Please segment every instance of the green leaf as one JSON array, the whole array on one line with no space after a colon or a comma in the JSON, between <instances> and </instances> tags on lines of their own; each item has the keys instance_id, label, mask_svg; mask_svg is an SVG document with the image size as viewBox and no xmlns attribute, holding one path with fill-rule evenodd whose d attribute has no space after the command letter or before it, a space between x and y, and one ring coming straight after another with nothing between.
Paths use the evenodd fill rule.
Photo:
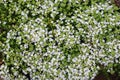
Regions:
<instances>
[{"instance_id":1,"label":"green leaf","mask_svg":"<svg viewBox=\"0 0 120 80\"><path fill-rule=\"evenodd\" d=\"M30 44L29 47L29 51L33 51L34 49L34 45Z\"/></svg>"}]
</instances>

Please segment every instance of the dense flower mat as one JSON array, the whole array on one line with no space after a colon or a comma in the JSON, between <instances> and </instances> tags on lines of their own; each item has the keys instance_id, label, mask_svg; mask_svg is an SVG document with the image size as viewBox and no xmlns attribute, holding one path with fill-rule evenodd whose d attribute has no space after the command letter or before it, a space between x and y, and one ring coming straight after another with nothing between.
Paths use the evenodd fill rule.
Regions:
<instances>
[{"instance_id":1,"label":"dense flower mat","mask_svg":"<svg viewBox=\"0 0 120 80\"><path fill-rule=\"evenodd\" d=\"M120 75L120 18L120 11L118 7L112 4L110 0L4 0L0 2L0 53L4 55L3 59L4 63L0 68L0 75L7 80L65 80L92 80L98 73L98 71L102 69L112 74L117 73L119 77Z\"/></svg>"}]
</instances>

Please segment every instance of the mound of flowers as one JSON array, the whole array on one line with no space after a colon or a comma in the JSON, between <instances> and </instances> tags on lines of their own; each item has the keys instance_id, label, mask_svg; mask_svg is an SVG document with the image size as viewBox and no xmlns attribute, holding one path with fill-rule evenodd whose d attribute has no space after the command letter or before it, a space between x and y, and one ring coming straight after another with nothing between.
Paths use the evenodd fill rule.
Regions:
<instances>
[{"instance_id":1,"label":"mound of flowers","mask_svg":"<svg viewBox=\"0 0 120 80\"><path fill-rule=\"evenodd\" d=\"M1 27L0 36L1 39L0 44L1 45L0 50L4 56L4 62L5 64L0 67L0 75L5 78L3 79L10 80L14 79L17 80L21 79L26 80L64 80L68 79L69 80L75 79L76 80L92 80L98 73L98 71L104 68L104 70L112 74L117 72L120 77L120 70L119 66L120 62L120 23L120 16L119 9L108 0L100 0L102 1L96 0L12 0L6 1L8 0L4 0L0 2L0 29Z\"/></svg>"}]
</instances>

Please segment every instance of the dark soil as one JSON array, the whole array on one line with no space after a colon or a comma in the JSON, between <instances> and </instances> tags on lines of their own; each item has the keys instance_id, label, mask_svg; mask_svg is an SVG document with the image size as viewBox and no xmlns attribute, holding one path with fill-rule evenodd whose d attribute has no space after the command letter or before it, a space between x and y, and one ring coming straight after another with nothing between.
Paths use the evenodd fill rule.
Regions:
<instances>
[{"instance_id":1,"label":"dark soil","mask_svg":"<svg viewBox=\"0 0 120 80\"><path fill-rule=\"evenodd\" d=\"M0 80L4 80L4 79L0 77Z\"/></svg>"},{"instance_id":2,"label":"dark soil","mask_svg":"<svg viewBox=\"0 0 120 80\"><path fill-rule=\"evenodd\" d=\"M120 80L120 75L119 77L116 73L114 74L107 73L107 75L105 75L105 74L100 72L93 80Z\"/></svg>"},{"instance_id":3,"label":"dark soil","mask_svg":"<svg viewBox=\"0 0 120 80\"><path fill-rule=\"evenodd\" d=\"M116 5L117 6L120 8L120 0L114 0L114 2Z\"/></svg>"}]
</instances>

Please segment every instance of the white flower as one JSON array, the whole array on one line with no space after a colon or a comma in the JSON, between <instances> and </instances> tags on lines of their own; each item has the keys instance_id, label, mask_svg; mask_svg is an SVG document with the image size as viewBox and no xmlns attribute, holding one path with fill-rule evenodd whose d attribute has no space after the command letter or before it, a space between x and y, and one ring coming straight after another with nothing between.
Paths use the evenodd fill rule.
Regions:
<instances>
[{"instance_id":1,"label":"white flower","mask_svg":"<svg viewBox=\"0 0 120 80\"><path fill-rule=\"evenodd\" d=\"M24 48L28 48L28 44L24 44Z\"/></svg>"},{"instance_id":2,"label":"white flower","mask_svg":"<svg viewBox=\"0 0 120 80\"><path fill-rule=\"evenodd\" d=\"M35 21L35 22L40 23L42 20L39 18L38 17Z\"/></svg>"}]
</instances>

